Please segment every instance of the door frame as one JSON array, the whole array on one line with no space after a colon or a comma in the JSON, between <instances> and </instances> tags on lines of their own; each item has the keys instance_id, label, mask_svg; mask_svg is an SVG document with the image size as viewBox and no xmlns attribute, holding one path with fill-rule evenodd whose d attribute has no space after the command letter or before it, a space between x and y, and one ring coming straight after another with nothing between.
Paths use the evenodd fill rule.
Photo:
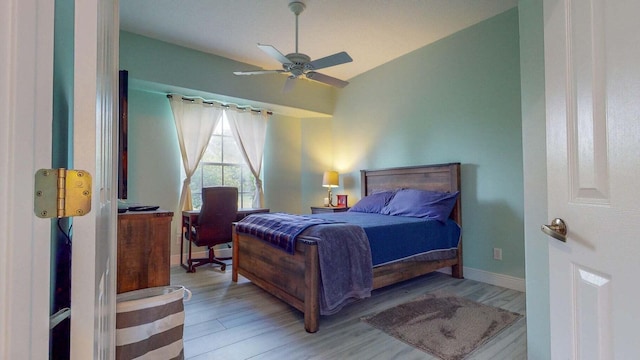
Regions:
<instances>
[{"instance_id":1,"label":"door frame","mask_svg":"<svg viewBox=\"0 0 640 360\"><path fill-rule=\"evenodd\" d=\"M0 228L2 232L0 243L0 336L0 359L48 359L49 343L50 255L51 220L38 218L34 215L33 206L34 175L37 169L51 167L53 67L54 2L42 0L10 0L0 2L0 78L0 139L0 199Z\"/></svg>"},{"instance_id":2,"label":"door frame","mask_svg":"<svg viewBox=\"0 0 640 360\"><path fill-rule=\"evenodd\" d=\"M520 63L523 161L524 199L524 224L527 330L527 353L529 359L550 359L550 338L549 334L550 318L550 309L549 302L544 300L549 298L548 239L540 230L540 225L548 223L547 198L546 135L546 118L544 68L544 21L542 1L519 1L518 6L520 37Z\"/></svg>"}]
</instances>

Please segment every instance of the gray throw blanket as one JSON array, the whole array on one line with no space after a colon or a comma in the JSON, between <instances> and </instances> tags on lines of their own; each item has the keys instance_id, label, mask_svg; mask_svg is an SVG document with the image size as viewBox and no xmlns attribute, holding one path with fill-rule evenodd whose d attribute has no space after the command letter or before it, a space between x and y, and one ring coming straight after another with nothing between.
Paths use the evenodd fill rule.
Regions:
<instances>
[{"instance_id":1,"label":"gray throw blanket","mask_svg":"<svg viewBox=\"0 0 640 360\"><path fill-rule=\"evenodd\" d=\"M371 254L368 239L364 230L360 226L348 224L327 224L311 226L300 234L319 238L318 245L320 272L320 315L330 315L335 313L352 301L369 297L373 286L373 276Z\"/></svg>"}]
</instances>

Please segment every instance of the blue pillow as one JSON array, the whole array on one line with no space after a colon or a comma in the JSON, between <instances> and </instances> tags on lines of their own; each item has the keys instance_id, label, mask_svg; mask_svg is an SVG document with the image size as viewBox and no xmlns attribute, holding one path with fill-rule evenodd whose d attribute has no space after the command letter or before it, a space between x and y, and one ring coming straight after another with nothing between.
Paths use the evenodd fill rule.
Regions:
<instances>
[{"instance_id":1,"label":"blue pillow","mask_svg":"<svg viewBox=\"0 0 640 360\"><path fill-rule=\"evenodd\" d=\"M404 189L397 192L388 205L382 209L381 214L417 217L435 219L442 222L446 222L456 202L459 192L449 193L410 189Z\"/></svg>"},{"instance_id":2,"label":"blue pillow","mask_svg":"<svg viewBox=\"0 0 640 360\"><path fill-rule=\"evenodd\" d=\"M386 206L393 197L396 191L384 191L373 194L364 197L347 211L370 213L380 213L382 209Z\"/></svg>"}]
</instances>

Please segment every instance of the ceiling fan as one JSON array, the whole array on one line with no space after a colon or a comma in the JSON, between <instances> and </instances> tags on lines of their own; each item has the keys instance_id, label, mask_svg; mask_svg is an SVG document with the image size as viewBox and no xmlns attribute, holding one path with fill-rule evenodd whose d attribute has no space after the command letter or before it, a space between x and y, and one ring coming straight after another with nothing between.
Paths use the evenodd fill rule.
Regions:
<instances>
[{"instance_id":1,"label":"ceiling fan","mask_svg":"<svg viewBox=\"0 0 640 360\"><path fill-rule=\"evenodd\" d=\"M309 79L337 87L342 88L349 84L348 82L314 71L321 69L353 61L353 60L345 51L312 61L308 55L298 52L298 16L306 7L303 2L294 0L289 3L289 8L295 15L296 19L295 48L295 52L285 55L271 45L258 44L257 46L268 55L280 62L283 69L273 70L241 71L234 72L235 75L254 75L276 73L290 73L283 90L285 92L291 89L295 79L303 76Z\"/></svg>"}]
</instances>

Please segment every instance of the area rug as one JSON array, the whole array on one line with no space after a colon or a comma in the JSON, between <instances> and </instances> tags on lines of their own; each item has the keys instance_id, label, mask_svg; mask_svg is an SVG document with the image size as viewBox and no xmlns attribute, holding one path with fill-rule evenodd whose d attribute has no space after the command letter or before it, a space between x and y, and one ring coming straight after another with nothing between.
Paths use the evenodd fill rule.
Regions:
<instances>
[{"instance_id":1,"label":"area rug","mask_svg":"<svg viewBox=\"0 0 640 360\"><path fill-rule=\"evenodd\" d=\"M520 314L482 304L460 297L442 292L436 292L424 295L407 303L402 304L367 317L361 318L365 322L413 346L444 360L463 360L478 348L517 320L523 317Z\"/></svg>"}]
</instances>

